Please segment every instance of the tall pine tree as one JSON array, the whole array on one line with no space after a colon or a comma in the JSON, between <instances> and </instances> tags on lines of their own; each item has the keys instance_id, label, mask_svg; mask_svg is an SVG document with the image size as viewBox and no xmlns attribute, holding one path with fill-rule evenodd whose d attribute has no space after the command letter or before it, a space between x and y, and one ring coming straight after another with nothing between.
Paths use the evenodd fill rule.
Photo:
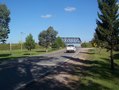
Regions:
<instances>
[{"instance_id":1,"label":"tall pine tree","mask_svg":"<svg viewBox=\"0 0 119 90\"><path fill-rule=\"evenodd\" d=\"M114 67L114 62L113 53L114 49L117 45L118 44L119 30L119 16L118 9L119 9L118 7L117 0L98 0L98 4L100 12L98 12L98 15L99 19L97 20L97 24L96 33L98 37L98 39L105 42L105 48L109 50L110 52L110 58L111 68L113 71Z\"/></svg>"},{"instance_id":2,"label":"tall pine tree","mask_svg":"<svg viewBox=\"0 0 119 90\"><path fill-rule=\"evenodd\" d=\"M10 33L9 25L10 19L10 15L9 17L10 13L10 12L5 4L0 4L0 42L5 43L5 42L8 37L9 32Z\"/></svg>"}]
</instances>

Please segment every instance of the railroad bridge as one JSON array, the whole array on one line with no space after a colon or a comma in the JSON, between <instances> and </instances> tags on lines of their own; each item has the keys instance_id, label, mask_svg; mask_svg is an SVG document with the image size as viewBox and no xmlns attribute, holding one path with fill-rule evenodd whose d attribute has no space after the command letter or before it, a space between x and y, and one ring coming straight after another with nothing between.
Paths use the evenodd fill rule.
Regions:
<instances>
[{"instance_id":1,"label":"railroad bridge","mask_svg":"<svg viewBox=\"0 0 119 90\"><path fill-rule=\"evenodd\" d=\"M69 44L77 44L78 45L79 44L80 45L81 43L81 39L78 37L61 37L64 42L66 45Z\"/></svg>"}]
</instances>

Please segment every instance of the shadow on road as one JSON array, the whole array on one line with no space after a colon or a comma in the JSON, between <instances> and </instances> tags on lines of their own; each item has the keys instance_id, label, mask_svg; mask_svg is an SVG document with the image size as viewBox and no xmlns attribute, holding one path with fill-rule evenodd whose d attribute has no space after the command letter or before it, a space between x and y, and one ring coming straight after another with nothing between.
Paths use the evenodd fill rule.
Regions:
<instances>
[{"instance_id":1,"label":"shadow on road","mask_svg":"<svg viewBox=\"0 0 119 90\"><path fill-rule=\"evenodd\" d=\"M34 81L30 83L20 90L110 90L110 89L107 85L107 87L102 84L100 84L92 80L92 79L96 78L95 79L107 80L112 80L113 78L114 77L119 79L119 72L113 72L113 75L109 68L109 63L103 62L104 61L92 60L84 60L77 58L70 57L66 56L62 56L65 58L70 60L71 61L76 62L74 63L67 62L63 63L59 63L57 67L55 67L53 71L48 75L43 78L40 78L36 81ZM88 83L84 83L86 79L85 78L87 77L92 78L90 81L90 79L86 81ZM76 77L80 78L75 80L74 79L70 80L71 78L75 78ZM67 77L70 75L72 77ZM83 80L84 82L81 81ZM79 63L81 64L78 64ZM58 77L59 76L61 77ZM57 77L59 78L56 78Z\"/></svg>"},{"instance_id":2,"label":"shadow on road","mask_svg":"<svg viewBox=\"0 0 119 90\"><path fill-rule=\"evenodd\" d=\"M113 79L113 77L119 79L119 72L113 72L113 75L109 68L109 63L103 62L105 61L91 60L84 60L67 56L62 56L63 58L68 59L71 61L69 62L61 62L56 66L42 66L35 64L38 62L47 60L52 61L52 59L58 59L53 57L39 56L41 57L33 57L23 58L9 62L4 62L0 64L0 89L3 90L14 90L18 88L28 81L32 80L34 81L32 81L23 87L18 90L90 90L100 90L105 89L103 90L108 90L110 89L102 84L97 83L92 80L93 79L96 78L94 79L108 80L106 81ZM85 82L88 82L86 83L82 82L82 80L86 81L85 77L89 77L92 78ZM46 71L51 71L47 73L46 72ZM117 70L119 71L118 67ZM72 62L74 63L71 63Z\"/></svg>"},{"instance_id":3,"label":"shadow on road","mask_svg":"<svg viewBox=\"0 0 119 90\"><path fill-rule=\"evenodd\" d=\"M50 66L42 66L35 64L42 61L52 61L52 60L57 58L52 57L40 56L38 57L34 57L18 58L20 59L10 61L6 60L0 63L0 89L3 90L15 90L13 89L18 88L23 85L27 82L28 82L39 77L47 71L53 68L52 66L48 67Z\"/></svg>"},{"instance_id":4,"label":"shadow on road","mask_svg":"<svg viewBox=\"0 0 119 90\"><path fill-rule=\"evenodd\" d=\"M94 54L96 53L88 52L81 52L79 53L88 54Z\"/></svg>"}]
</instances>

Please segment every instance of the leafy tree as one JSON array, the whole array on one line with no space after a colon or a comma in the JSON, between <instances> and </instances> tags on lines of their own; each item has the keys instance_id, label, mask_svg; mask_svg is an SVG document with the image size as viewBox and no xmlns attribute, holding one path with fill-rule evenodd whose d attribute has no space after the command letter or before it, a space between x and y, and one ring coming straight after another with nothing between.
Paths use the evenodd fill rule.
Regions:
<instances>
[{"instance_id":1,"label":"leafy tree","mask_svg":"<svg viewBox=\"0 0 119 90\"><path fill-rule=\"evenodd\" d=\"M98 12L98 14L99 20L97 20L97 24L96 33L98 37L98 39L106 43L104 44L106 49L110 51L110 57L111 67L112 71L114 68L114 64L113 51L117 44L118 44L119 28L119 16L118 9L117 0L98 0L98 4L100 12Z\"/></svg>"},{"instance_id":2,"label":"leafy tree","mask_svg":"<svg viewBox=\"0 0 119 90\"><path fill-rule=\"evenodd\" d=\"M26 42L24 44L26 49L32 51L30 50L35 48L35 42L32 35L30 33L26 38Z\"/></svg>"},{"instance_id":3,"label":"leafy tree","mask_svg":"<svg viewBox=\"0 0 119 90\"><path fill-rule=\"evenodd\" d=\"M41 32L38 37L39 41L39 45L44 46L46 49L47 52L47 48L51 46L52 46L56 39L56 37L58 33L58 32L54 30L54 28L50 26L48 29Z\"/></svg>"},{"instance_id":4,"label":"leafy tree","mask_svg":"<svg viewBox=\"0 0 119 90\"><path fill-rule=\"evenodd\" d=\"M57 37L56 42L58 42L58 43L60 47L60 48L64 48L65 46L65 44L61 38L62 37Z\"/></svg>"},{"instance_id":5,"label":"leafy tree","mask_svg":"<svg viewBox=\"0 0 119 90\"><path fill-rule=\"evenodd\" d=\"M81 45L81 47L86 48L87 46L86 42L83 42Z\"/></svg>"},{"instance_id":6,"label":"leafy tree","mask_svg":"<svg viewBox=\"0 0 119 90\"><path fill-rule=\"evenodd\" d=\"M10 12L5 4L0 4L0 42L5 43L7 38L8 38L8 34L10 33L9 25L10 19L10 15L9 17L10 13Z\"/></svg>"},{"instance_id":7,"label":"leafy tree","mask_svg":"<svg viewBox=\"0 0 119 90\"><path fill-rule=\"evenodd\" d=\"M59 42L58 44L57 39L52 46L53 49L59 49L60 47Z\"/></svg>"},{"instance_id":8,"label":"leafy tree","mask_svg":"<svg viewBox=\"0 0 119 90\"><path fill-rule=\"evenodd\" d=\"M52 44L52 48L64 48L65 47L65 43L62 41L61 37L57 37L53 45Z\"/></svg>"}]
</instances>

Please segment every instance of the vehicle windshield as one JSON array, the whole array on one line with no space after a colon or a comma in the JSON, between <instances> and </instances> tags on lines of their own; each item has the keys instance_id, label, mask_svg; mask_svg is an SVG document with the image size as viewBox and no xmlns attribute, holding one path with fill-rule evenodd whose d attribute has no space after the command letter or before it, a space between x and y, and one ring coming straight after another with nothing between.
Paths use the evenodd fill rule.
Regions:
<instances>
[{"instance_id":1,"label":"vehicle windshield","mask_svg":"<svg viewBox=\"0 0 119 90\"><path fill-rule=\"evenodd\" d=\"M68 45L68 47L74 47L74 45Z\"/></svg>"}]
</instances>

